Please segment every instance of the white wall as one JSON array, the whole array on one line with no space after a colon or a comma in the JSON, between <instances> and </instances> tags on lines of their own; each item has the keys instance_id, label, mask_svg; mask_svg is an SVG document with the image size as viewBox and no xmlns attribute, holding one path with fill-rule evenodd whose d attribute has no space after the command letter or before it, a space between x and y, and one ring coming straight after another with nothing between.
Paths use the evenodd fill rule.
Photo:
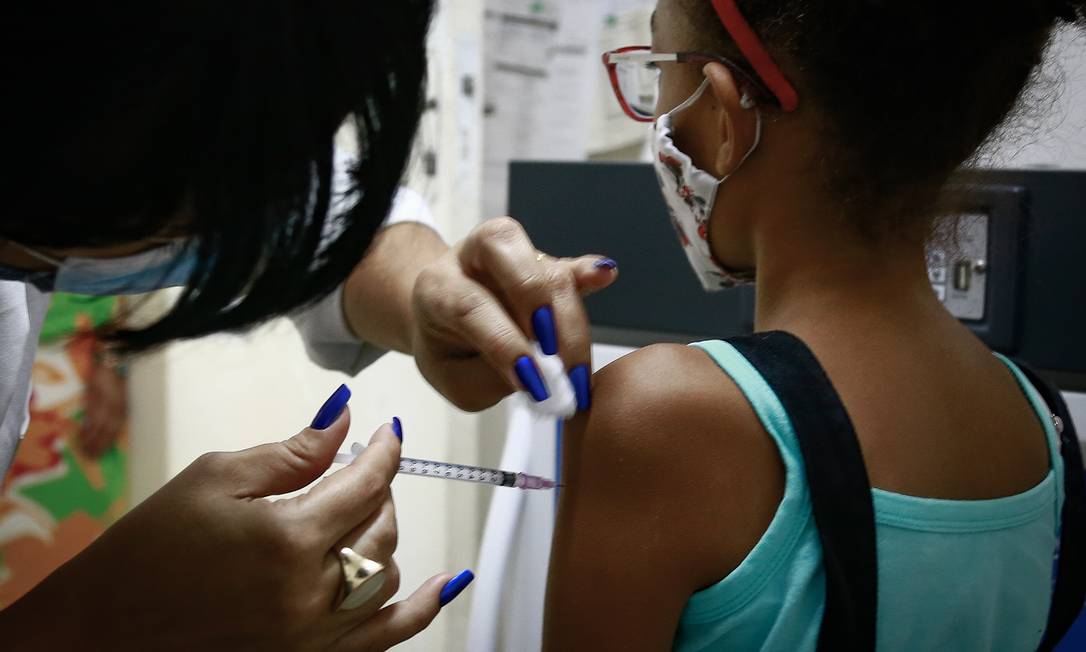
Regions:
<instances>
[{"instance_id":1,"label":"white wall","mask_svg":"<svg viewBox=\"0 0 1086 652\"><path fill-rule=\"evenodd\" d=\"M321 404L341 382L352 388L352 437L365 441L376 427L399 415L405 423L405 450L410 456L475 463L479 455L477 418L454 411L422 380L410 358L390 354L354 379L316 368L306 357L300 338L289 322L281 319L247 336L218 336L171 346L134 364L132 374L132 502L142 500L205 451L239 449L291 436L308 424ZM459 239L479 220L479 158L481 109L475 98L460 93L463 76L472 74L478 84L479 48L473 46L481 34L482 8L479 0L444 1L429 42L432 62L430 94L438 100L439 111L427 116L418 149L434 149L439 155L437 177L424 177L415 166L409 184L427 196L446 240ZM397 560L404 576L401 598L434 573L474 567L481 526L481 502L477 487L414 478L398 478L394 486L401 535ZM469 600L461 599L447 607L433 626L401 649L426 651L463 649Z\"/></svg>"},{"instance_id":2,"label":"white wall","mask_svg":"<svg viewBox=\"0 0 1086 652\"><path fill-rule=\"evenodd\" d=\"M1081 29L1066 28L1057 34L1050 48L1046 65L1024 104L1024 112L1009 123L1007 129L989 150L989 158L986 162L999 167L1046 167L1068 169L1086 169L1086 38Z\"/></svg>"}]
</instances>

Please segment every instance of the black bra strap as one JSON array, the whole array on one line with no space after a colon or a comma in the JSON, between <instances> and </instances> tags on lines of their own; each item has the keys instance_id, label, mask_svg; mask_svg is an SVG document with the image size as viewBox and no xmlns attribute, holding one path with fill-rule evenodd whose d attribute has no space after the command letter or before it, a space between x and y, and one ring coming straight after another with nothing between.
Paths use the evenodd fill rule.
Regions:
<instances>
[{"instance_id":1,"label":"black bra strap","mask_svg":"<svg viewBox=\"0 0 1086 652\"><path fill-rule=\"evenodd\" d=\"M850 419L837 393L815 356L803 342L788 333L773 332L728 340L761 374L777 395L791 419L803 456L813 511L822 545L826 578L826 602L818 648L820 652L874 650L876 645L878 581L874 511L870 484L857 437Z\"/></svg>"},{"instance_id":2,"label":"black bra strap","mask_svg":"<svg viewBox=\"0 0 1086 652\"><path fill-rule=\"evenodd\" d=\"M1082 611L1086 598L1086 486L1083 475L1083 461L1077 434L1068 409L1059 390L1026 365L1015 361L1048 405L1053 415L1059 419L1063 430L1060 434L1060 447L1065 469L1065 495L1061 523L1060 546L1053 597L1046 633L1040 648L1040 652L1050 652L1063 639Z\"/></svg>"}]
</instances>

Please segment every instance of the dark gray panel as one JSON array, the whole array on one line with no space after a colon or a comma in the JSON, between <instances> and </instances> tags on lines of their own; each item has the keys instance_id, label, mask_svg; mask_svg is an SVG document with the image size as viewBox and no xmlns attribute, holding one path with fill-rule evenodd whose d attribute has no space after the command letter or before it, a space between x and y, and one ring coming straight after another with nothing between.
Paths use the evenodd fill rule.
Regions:
<instances>
[{"instance_id":1,"label":"dark gray panel","mask_svg":"<svg viewBox=\"0 0 1086 652\"><path fill-rule=\"evenodd\" d=\"M987 183L1026 188L1029 218L1022 235L1020 250L1022 256L1018 346L1010 352L1023 358L1037 368L1066 373L1086 374L1086 173L1053 171L999 171L983 173Z\"/></svg>"},{"instance_id":2,"label":"dark gray panel","mask_svg":"<svg viewBox=\"0 0 1086 652\"><path fill-rule=\"evenodd\" d=\"M655 341L690 341L695 339L728 337L750 331L753 322L752 289L706 295L689 267L671 225L651 166L630 164L513 163L510 178L510 214L521 221L540 249L558 257L589 252L607 254L620 264L620 279L613 288L589 298L587 305L593 324L597 326L596 341L632 345Z\"/></svg>"},{"instance_id":3,"label":"dark gray panel","mask_svg":"<svg viewBox=\"0 0 1086 652\"><path fill-rule=\"evenodd\" d=\"M510 181L510 213L522 222L541 249L558 256L591 252L609 255L619 262L622 274L616 286L587 300L597 341L629 345L726 337L751 331L753 320L753 289L706 295L690 270L673 231L651 166L638 164L570 163L513 163ZM992 347L1020 358L1058 378L1066 388L1086 389L1086 172L1054 171L986 171L967 174L959 180L973 187L975 208L987 208L992 215L993 271L988 292L991 309L985 320L967 324Z\"/></svg>"}]
</instances>

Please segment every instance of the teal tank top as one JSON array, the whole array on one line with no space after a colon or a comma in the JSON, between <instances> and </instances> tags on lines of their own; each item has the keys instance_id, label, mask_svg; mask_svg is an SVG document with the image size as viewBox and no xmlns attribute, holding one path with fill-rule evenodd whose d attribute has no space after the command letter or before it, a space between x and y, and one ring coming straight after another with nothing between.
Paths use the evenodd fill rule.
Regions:
<instances>
[{"instance_id":1,"label":"teal tank top","mask_svg":"<svg viewBox=\"0 0 1086 652\"><path fill-rule=\"evenodd\" d=\"M877 538L879 595L877 637L879 652L928 650L1033 652L1041 642L1048 619L1063 497L1063 468L1056 429L1044 401L1013 362L999 356L1011 371L1043 424L1049 446L1051 470L1041 483L1023 494L995 500L957 501L918 498L872 489ZM779 450L786 472L784 496L767 530L743 562L722 581L691 596L680 619L674 646L675 650L815 651L825 602L825 582L821 546L811 508L802 455L788 413L759 372L730 343L715 341L693 345L705 350L742 391Z\"/></svg>"}]
</instances>

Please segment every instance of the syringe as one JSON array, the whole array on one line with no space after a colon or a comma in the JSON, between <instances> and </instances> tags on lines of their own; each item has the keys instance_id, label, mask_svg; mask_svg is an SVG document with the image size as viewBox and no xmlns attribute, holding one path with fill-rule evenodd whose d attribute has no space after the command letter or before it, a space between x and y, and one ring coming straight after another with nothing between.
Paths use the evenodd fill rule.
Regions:
<instances>
[{"instance_id":1,"label":"syringe","mask_svg":"<svg viewBox=\"0 0 1086 652\"><path fill-rule=\"evenodd\" d=\"M524 490L545 490L554 489L557 485L553 480L523 473L517 473L494 469L409 458L401 458L398 473L423 477L453 480L504 487L512 487ZM350 464L366 448L361 443L354 443L351 448L351 453L338 453L335 458L336 464Z\"/></svg>"}]
</instances>

